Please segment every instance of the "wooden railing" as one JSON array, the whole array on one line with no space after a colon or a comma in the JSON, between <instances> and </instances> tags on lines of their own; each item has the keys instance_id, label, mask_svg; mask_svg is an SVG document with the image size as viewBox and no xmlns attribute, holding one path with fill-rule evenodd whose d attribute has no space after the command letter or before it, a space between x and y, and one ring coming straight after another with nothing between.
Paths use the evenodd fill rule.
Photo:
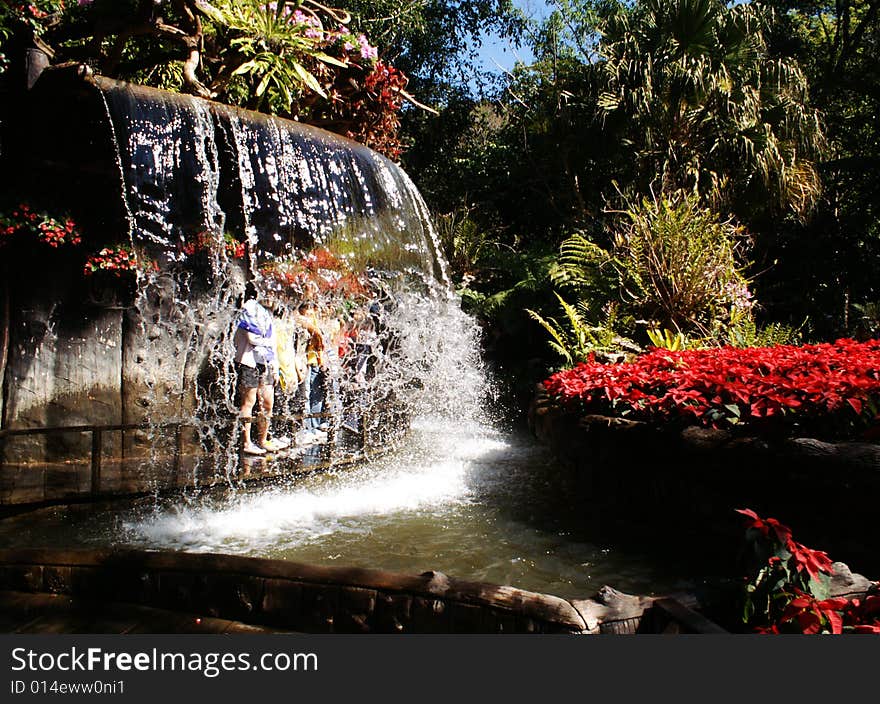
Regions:
<instances>
[{"instance_id":1,"label":"wooden railing","mask_svg":"<svg viewBox=\"0 0 880 704\"><path fill-rule=\"evenodd\" d=\"M101 469L105 434L109 432L130 431L174 432L174 469L175 475L179 473L183 449L183 430L187 428L195 429L197 424L181 422L161 423L97 424L27 428L14 428L0 429L0 468L5 464L4 452L7 439L13 437L75 433L91 433L90 470L90 490L93 495L101 492ZM273 415L273 419L285 421L301 421L311 418L329 419L334 415L329 413L281 416ZM215 424L215 427L226 428L237 426L244 422L254 422L259 416L246 417L238 416L224 423ZM368 415L364 413L362 427L366 427ZM362 442L366 434L362 433Z\"/></svg>"}]
</instances>

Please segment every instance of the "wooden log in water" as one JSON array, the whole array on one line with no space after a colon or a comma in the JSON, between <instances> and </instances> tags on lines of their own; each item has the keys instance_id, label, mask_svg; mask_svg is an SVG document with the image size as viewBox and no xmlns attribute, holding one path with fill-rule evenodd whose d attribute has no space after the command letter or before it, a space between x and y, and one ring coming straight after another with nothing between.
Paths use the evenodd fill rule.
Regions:
<instances>
[{"instance_id":1,"label":"wooden log in water","mask_svg":"<svg viewBox=\"0 0 880 704\"><path fill-rule=\"evenodd\" d=\"M212 616L242 618L243 600L251 605L258 619L264 616L282 617L287 599L296 599L299 603L294 612L287 611L282 625L335 632L342 623L346 632L376 626L375 613L381 610L384 625L426 628L433 617L412 610L418 603L465 624L508 621L505 630L581 633L586 629L586 622L570 602L558 597L504 586L455 579L434 571L413 576L366 568L317 566L285 561L216 554L99 550L20 549L0 551L0 588L33 591L49 590L63 594L105 594L121 601L127 597L137 603L159 602L160 607L180 609L209 608ZM481 607L489 616L481 622L467 606ZM400 603L388 611L397 597L406 595L410 600L403 610Z\"/></svg>"}]
</instances>

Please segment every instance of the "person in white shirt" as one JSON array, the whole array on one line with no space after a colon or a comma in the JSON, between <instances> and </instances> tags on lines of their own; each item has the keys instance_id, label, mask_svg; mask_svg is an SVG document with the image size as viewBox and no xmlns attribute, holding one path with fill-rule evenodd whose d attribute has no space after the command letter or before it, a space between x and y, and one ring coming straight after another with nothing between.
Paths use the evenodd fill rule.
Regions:
<instances>
[{"instance_id":1,"label":"person in white shirt","mask_svg":"<svg viewBox=\"0 0 880 704\"><path fill-rule=\"evenodd\" d=\"M253 297L247 300L238 316L234 338L236 368L238 375L241 417L248 420L243 420L243 453L253 455L265 455L267 451L282 449L284 443L268 439L269 428L274 404L274 387L278 377L278 354L272 314ZM258 438L255 444L251 437L251 416L258 400L260 413L257 426Z\"/></svg>"}]
</instances>

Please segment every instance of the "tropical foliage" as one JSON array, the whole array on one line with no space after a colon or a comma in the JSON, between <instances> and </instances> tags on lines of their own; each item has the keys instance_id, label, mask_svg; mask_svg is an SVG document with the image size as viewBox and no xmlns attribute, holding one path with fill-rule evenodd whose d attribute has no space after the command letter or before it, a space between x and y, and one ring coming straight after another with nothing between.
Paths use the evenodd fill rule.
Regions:
<instances>
[{"instance_id":1,"label":"tropical foliage","mask_svg":"<svg viewBox=\"0 0 880 704\"><path fill-rule=\"evenodd\" d=\"M77 3L46 0L32 5L15 5L0 16L0 26L7 35L15 31L22 41L35 43L57 63L84 62L104 75L175 90L317 124L354 138L397 159L401 151L398 114L405 100L422 107L406 89L408 80L402 72L379 59L379 52L362 32L351 30L352 15L311 0L268 2L257 0L178 0L161 4L131 0L90 0Z\"/></svg>"},{"instance_id":2,"label":"tropical foliage","mask_svg":"<svg viewBox=\"0 0 880 704\"><path fill-rule=\"evenodd\" d=\"M546 318L528 308L527 312L550 336L549 344L552 349L563 358L568 366L594 358L606 359L614 355L619 355L623 349L638 350L634 343L622 337L615 332L617 311L616 306L612 305L606 308L604 320L599 324L593 325L588 322L590 317L594 317L584 301L580 301L576 306L568 303L557 293L557 298L565 316L562 323L551 317Z\"/></svg>"},{"instance_id":3,"label":"tropical foliage","mask_svg":"<svg viewBox=\"0 0 880 704\"><path fill-rule=\"evenodd\" d=\"M585 321L595 317L595 311L614 309L614 314L601 325L609 341L623 341L608 325L618 326L618 332L646 336L656 345L665 336L665 347L679 349L688 341L692 347L728 343L733 333L745 332L751 319L754 303L744 271L748 240L742 228L729 221L722 221L691 193L678 192L669 196L647 198L616 213L611 229L611 246L605 250L580 231L562 242L557 263L550 274L554 284L576 296L576 303L570 306L559 296L566 313L567 325L549 321L534 311L527 312L551 334L551 346L569 364L583 360L588 352L609 352L584 334L590 329Z\"/></svg>"},{"instance_id":4,"label":"tropical foliage","mask_svg":"<svg viewBox=\"0 0 880 704\"><path fill-rule=\"evenodd\" d=\"M613 269L620 297L636 318L646 320L651 328L666 328L685 333L695 332L708 336L715 334L737 316L748 315L753 305L752 297L744 271L748 240L742 228L699 205L697 196L677 192L669 196L646 198L622 212L612 232L613 240L611 252L605 252L578 236L563 243L557 280L562 283L576 283L610 277L603 269Z\"/></svg>"},{"instance_id":5,"label":"tropical foliage","mask_svg":"<svg viewBox=\"0 0 880 704\"><path fill-rule=\"evenodd\" d=\"M803 215L813 207L821 188L814 160L823 153L825 141L817 111L809 106L807 81L797 62L771 54L764 36L773 17L751 3L730 5L716 0L643 0L631 12L620 8L601 23L604 84L599 100L600 109L622 122L637 172L657 182L661 191L685 189L698 193L717 208L744 207L765 207L768 201Z\"/></svg>"}]
</instances>

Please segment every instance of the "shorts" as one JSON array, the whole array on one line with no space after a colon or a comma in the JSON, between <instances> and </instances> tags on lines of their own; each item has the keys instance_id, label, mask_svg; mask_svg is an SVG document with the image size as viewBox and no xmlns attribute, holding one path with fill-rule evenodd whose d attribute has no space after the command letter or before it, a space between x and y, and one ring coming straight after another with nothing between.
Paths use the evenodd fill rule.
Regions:
<instances>
[{"instance_id":1,"label":"shorts","mask_svg":"<svg viewBox=\"0 0 880 704\"><path fill-rule=\"evenodd\" d=\"M243 388L250 389L257 388L261 386L274 386L275 380L273 369L271 365L266 365L258 364L256 368L241 364L237 364L238 384Z\"/></svg>"}]
</instances>

